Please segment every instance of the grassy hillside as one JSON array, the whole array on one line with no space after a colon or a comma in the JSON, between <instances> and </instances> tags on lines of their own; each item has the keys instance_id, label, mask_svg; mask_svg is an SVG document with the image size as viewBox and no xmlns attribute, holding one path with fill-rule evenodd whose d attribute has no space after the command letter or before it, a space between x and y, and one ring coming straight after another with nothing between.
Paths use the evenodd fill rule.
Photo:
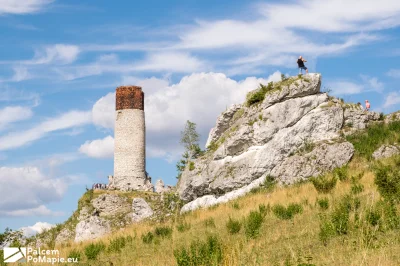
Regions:
<instances>
[{"instance_id":1,"label":"grassy hillside","mask_svg":"<svg viewBox=\"0 0 400 266\"><path fill-rule=\"evenodd\" d=\"M79 257L82 265L250 265L400 265L400 157L394 157L377 162L371 159L372 152L382 144L399 142L400 122L394 122L388 125L378 124L371 127L366 132L347 138L355 145L356 153L350 164L324 176L288 187L278 187L270 180L261 188L238 200L211 208L181 215L177 212L163 223L147 222L131 226L117 233L92 242L74 243L66 243L58 247L62 252L62 256Z\"/></svg>"}]
</instances>

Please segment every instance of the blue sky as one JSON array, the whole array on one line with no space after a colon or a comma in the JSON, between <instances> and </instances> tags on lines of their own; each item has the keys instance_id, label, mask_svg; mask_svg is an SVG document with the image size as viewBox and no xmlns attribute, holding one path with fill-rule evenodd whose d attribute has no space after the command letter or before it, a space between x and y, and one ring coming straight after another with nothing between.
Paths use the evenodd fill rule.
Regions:
<instances>
[{"instance_id":1,"label":"blue sky","mask_svg":"<svg viewBox=\"0 0 400 266\"><path fill-rule=\"evenodd\" d=\"M203 145L218 115L233 103L242 103L247 92L257 87L258 83L279 79L280 74L297 75L296 60L301 53L308 60L307 65L311 72L320 72L323 76L323 88L348 101L359 102L369 99L374 111L389 113L400 109L400 41L400 2L396 0L366 1L349 0L345 2L336 0L318 1L216 1L206 0L158 1L90 1L34 0L24 1L0 0L0 229L27 227L39 222L58 223L66 220L76 207L78 198L94 182L107 182L107 176L113 173L113 151L114 91L117 86L129 84L142 86L146 96L145 106L147 131L147 170L155 181L160 177L168 184L176 184L175 163L182 151L179 145L179 135L187 119L197 123Z\"/></svg>"}]
</instances>

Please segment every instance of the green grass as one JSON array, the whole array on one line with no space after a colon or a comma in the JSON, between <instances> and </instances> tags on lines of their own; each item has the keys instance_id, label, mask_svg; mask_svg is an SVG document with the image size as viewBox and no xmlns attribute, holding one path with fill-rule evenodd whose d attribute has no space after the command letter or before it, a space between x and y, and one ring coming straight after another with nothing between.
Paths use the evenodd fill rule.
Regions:
<instances>
[{"instance_id":1,"label":"green grass","mask_svg":"<svg viewBox=\"0 0 400 266\"><path fill-rule=\"evenodd\" d=\"M374 151L378 149L381 145L386 144L392 144L400 141L400 121L393 121L388 124L379 123L371 125L368 129L357 134L351 135L346 137L347 140L353 144L357 155L366 159L370 160Z\"/></svg>"}]
</instances>

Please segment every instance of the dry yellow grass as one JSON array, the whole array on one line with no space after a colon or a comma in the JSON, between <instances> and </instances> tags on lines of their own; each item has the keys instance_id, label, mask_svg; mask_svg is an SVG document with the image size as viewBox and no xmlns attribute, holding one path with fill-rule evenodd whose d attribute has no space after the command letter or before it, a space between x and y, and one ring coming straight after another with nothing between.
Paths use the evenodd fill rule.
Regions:
<instances>
[{"instance_id":1,"label":"dry yellow grass","mask_svg":"<svg viewBox=\"0 0 400 266\"><path fill-rule=\"evenodd\" d=\"M203 240L210 234L217 234L223 243L223 265L295 265L308 262L317 265L362 265L381 266L400 265L400 234L399 230L388 231L384 233L377 233L376 246L372 247L366 244L361 233L356 230L347 235L333 237L325 247L319 239L320 217L321 211L316 202L318 198L325 197L329 198L330 208L344 196L350 192L351 181L339 182L331 194L319 195L311 183L305 183L287 187L280 187L271 192L262 192L251 194L232 202L208 209L200 210L181 216L177 212L174 218L163 224L144 223L133 225L114 234L102 238L94 242L102 241L107 246L111 240L119 236L132 236L134 240L119 253L102 252L96 261L85 261L84 248L91 242L75 243L66 243L58 247L62 257L67 257L72 250L81 251L82 265L112 265L116 266L133 265L176 265L173 251L182 247L189 247L192 241L198 239ZM230 217L241 220L248 215L250 211L258 209L259 204L269 205L280 204L286 205L290 203L300 203L304 210L302 214L297 215L291 220L279 220L272 212L267 214L261 230L261 234L255 239L246 239L243 227L238 234L233 235L229 234L226 228L226 223ZM367 162L360 159L356 159L351 162L349 170L350 176L364 173L360 182L364 187L364 191L359 194L364 209L369 208L381 198L374 184L374 174L369 170ZM155 226L170 226L174 229L171 238L158 238L151 244L144 244L140 236L150 231L154 231ZM191 224L191 229L180 233L176 227L180 220ZM206 219L214 219L215 227L205 225Z\"/></svg>"}]
</instances>

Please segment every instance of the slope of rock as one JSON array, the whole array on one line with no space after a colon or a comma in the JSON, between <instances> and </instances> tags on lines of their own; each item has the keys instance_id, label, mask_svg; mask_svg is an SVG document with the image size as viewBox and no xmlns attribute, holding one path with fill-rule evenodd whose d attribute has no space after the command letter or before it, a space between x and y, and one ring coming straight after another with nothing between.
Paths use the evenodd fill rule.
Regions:
<instances>
[{"instance_id":1,"label":"slope of rock","mask_svg":"<svg viewBox=\"0 0 400 266\"><path fill-rule=\"evenodd\" d=\"M249 93L246 104L234 105L222 114L217 120L216 126L211 131L207 142L208 150L204 156L194 160L194 170L185 169L178 184L178 191L182 200L191 201L198 199L197 203L203 199L203 203L198 205L204 206L228 193L238 191L240 195L246 187L254 181L259 180L268 175L273 176L280 183L290 184L302 179L318 175L348 163L354 153L354 147L343 139L344 135L366 127L372 121L376 121L381 118L379 114L362 110L359 105L347 104L320 91L321 83L321 74L311 74L303 77L293 77L270 86L265 90L263 100L249 106L249 101L259 94L261 89L256 90Z\"/></svg>"}]
</instances>

